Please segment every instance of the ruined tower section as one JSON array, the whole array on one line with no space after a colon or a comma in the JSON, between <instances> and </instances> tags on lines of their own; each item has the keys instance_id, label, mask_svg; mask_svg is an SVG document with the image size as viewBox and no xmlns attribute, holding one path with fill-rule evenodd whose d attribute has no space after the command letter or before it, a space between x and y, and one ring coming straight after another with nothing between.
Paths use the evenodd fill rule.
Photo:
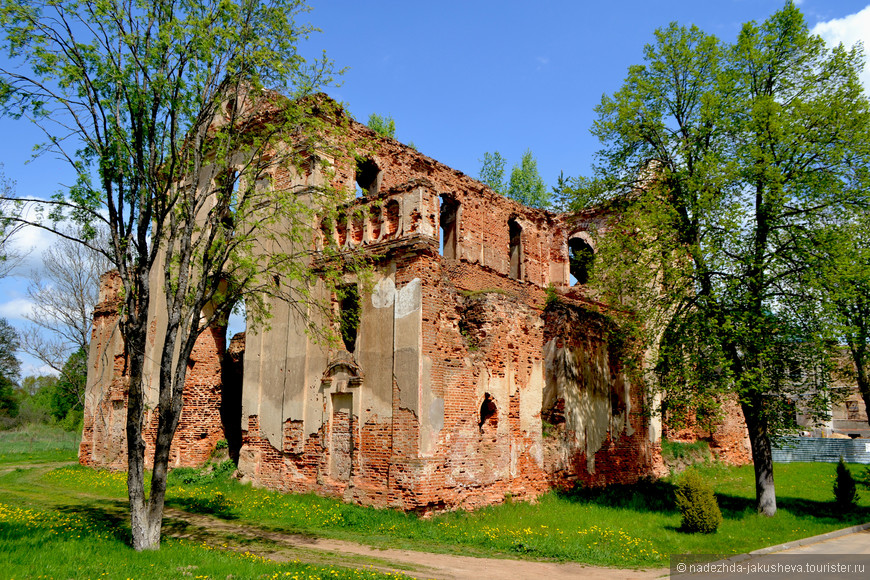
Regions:
<instances>
[{"instance_id":1,"label":"ruined tower section","mask_svg":"<svg viewBox=\"0 0 870 580\"><path fill-rule=\"evenodd\" d=\"M321 298L331 300L342 340L330 345L313 341L305 331L305 319L317 319L317 311L300 312L275 303L270 328L246 333L239 469L253 483L287 491L317 491L365 504L396 507L423 512L480 506L503 501L505 497L532 498L558 484L628 482L651 473L653 448L642 390L632 383L609 339L605 322L614 323L606 308L587 295L584 287L594 255L591 231L604 225L604 217L592 212L569 218L522 205L502 197L480 183L390 139L382 139L363 126L350 121L347 137L358 144L355 164L330 166L331 185L345 188L349 198L336 219L323 221L314 247L366 254L374 266L369 280L344 274L340 295L330 296L320 283ZM297 185L314 188L315 171Z\"/></svg>"},{"instance_id":2,"label":"ruined tower section","mask_svg":"<svg viewBox=\"0 0 870 580\"><path fill-rule=\"evenodd\" d=\"M94 327L90 345L84 413L84 427L79 452L80 464L113 469L127 469L126 417L128 377L124 345L118 325L122 285L118 274L112 271L101 278L100 301L94 312ZM199 466L208 459L218 440L224 438L220 414L221 394L221 371L225 348L225 328L208 328L199 336L190 359L184 390L184 405L177 432L173 440L170 467ZM145 372L147 411L143 436L146 446L146 464L151 465L157 428L157 377L162 334L165 330L165 317L160 308L161 300L155 295L148 336L148 354Z\"/></svg>"}]
</instances>

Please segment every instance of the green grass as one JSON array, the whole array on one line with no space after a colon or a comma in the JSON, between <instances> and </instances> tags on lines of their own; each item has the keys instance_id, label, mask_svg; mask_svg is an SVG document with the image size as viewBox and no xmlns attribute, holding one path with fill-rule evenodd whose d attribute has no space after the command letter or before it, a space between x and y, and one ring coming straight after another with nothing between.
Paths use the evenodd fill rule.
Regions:
<instances>
[{"instance_id":1,"label":"green grass","mask_svg":"<svg viewBox=\"0 0 870 580\"><path fill-rule=\"evenodd\" d=\"M401 578L401 574L382 573L364 564L347 566L302 564L298 561L276 562L244 548L244 542L232 542L228 539L210 544L195 540L164 538L159 551L139 553L130 548L123 474L91 471L83 468L67 468L51 471L44 467L11 470L0 477L0 569L4 578L210 578L287 578L301 580L381 580ZM57 482L66 482L70 487L57 486ZM116 501L104 496L121 496Z\"/></svg>"},{"instance_id":2,"label":"green grass","mask_svg":"<svg viewBox=\"0 0 870 580\"><path fill-rule=\"evenodd\" d=\"M713 484L725 520L717 532L706 536L679 532L680 516L673 503L673 481L665 480L592 490L586 489L545 494L534 503L511 502L471 512L453 512L425 519L393 510L366 508L312 495L288 495L245 486L230 478L232 464L222 463L210 474L187 469L171 473L166 505L189 512L205 514L246 527L355 541L376 546L486 556L568 560L597 565L625 567L662 567L671 553L741 553L870 521L870 492L863 486L857 510L843 518L834 511L832 488L835 470L834 464L776 464L775 473L779 511L774 519L754 513L754 478L752 466L734 468L712 463L694 467ZM51 552L70 556L58 558L50 577L89 575L116 567L134 577L146 574L154 559L141 558L127 547L126 474L95 470L75 465L54 469L47 463L69 451L57 450L31 454L35 459L29 468L0 470L0 501L6 509L27 509L46 514L32 530L21 520L0 521L0 542L13 548L0 556L0 566L26 576L25 554L36 545L51 545ZM168 576L177 576L181 566L201 566L194 575L247 577L247 573L215 571L200 563L206 560L227 568L248 566L258 558L220 550L215 557L202 544L169 540L162 565ZM70 537L77 527L58 540L58 528L46 527L45 521L63 516L82 517L90 525L107 525L108 537L90 531L83 537ZM98 564L80 574L73 554L93 554ZM25 457L20 453L11 455L0 445L0 457ZM849 465L855 476L865 471L865 466ZM251 538L228 545L241 550ZM299 568L313 577L322 572Z\"/></svg>"},{"instance_id":3,"label":"green grass","mask_svg":"<svg viewBox=\"0 0 870 580\"><path fill-rule=\"evenodd\" d=\"M857 511L843 518L833 512L833 464L776 464L779 513L772 519L754 513L753 467L733 468L715 464L697 469L713 484L725 520L715 535L696 535L679 532L680 516L673 503L673 485L671 481L646 482L632 486L616 486L605 489L544 494L535 504L512 502L471 512L456 512L425 519L395 511L365 508L311 495L287 495L245 486L224 477L198 479L183 471L169 490L166 504L193 512L203 513L240 523L291 532L358 541L378 546L468 554L569 560L598 565L628 567L653 567L666 565L669 553L740 553L826 532L870 520L870 493L864 492ZM125 476L76 466L45 474L44 481L53 487L74 490L94 490L120 499L125 496ZM863 467L852 465L853 472Z\"/></svg>"},{"instance_id":4,"label":"green grass","mask_svg":"<svg viewBox=\"0 0 870 580\"><path fill-rule=\"evenodd\" d=\"M663 459L667 462L679 460L685 461L689 460L694 462L710 460L711 456L708 443L702 440L691 442L670 441L663 438L661 441L661 446Z\"/></svg>"},{"instance_id":5,"label":"green grass","mask_svg":"<svg viewBox=\"0 0 870 580\"><path fill-rule=\"evenodd\" d=\"M17 465L27 463L34 463L74 461L77 456L81 433L66 431L57 426L43 425L28 425L14 430L0 431L0 466L7 465Z\"/></svg>"}]
</instances>

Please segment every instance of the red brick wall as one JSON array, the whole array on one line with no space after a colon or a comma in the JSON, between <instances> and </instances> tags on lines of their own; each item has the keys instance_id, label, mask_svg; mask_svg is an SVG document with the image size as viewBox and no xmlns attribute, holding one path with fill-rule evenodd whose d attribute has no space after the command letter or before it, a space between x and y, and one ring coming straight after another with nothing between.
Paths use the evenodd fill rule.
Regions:
<instances>
[{"instance_id":1,"label":"red brick wall","mask_svg":"<svg viewBox=\"0 0 870 580\"><path fill-rule=\"evenodd\" d=\"M89 376L98 376L105 360L112 360L114 365L110 372L112 378L108 385L89 385L89 404L85 406L83 434L79 452L80 464L113 469L127 469L126 429L127 377L123 351L111 351L113 345L112 338L116 332L120 302L117 297L121 286L117 273L109 273L102 278L101 303L95 308L92 344L96 343L97 349L92 346L89 362ZM224 438L220 414L221 394L221 371L225 348L225 328L214 328L204 331L198 338L190 359L185 383L183 408L177 431L173 440L170 461L170 467L201 466L210 456L218 440ZM146 411L143 438L146 444L146 467L152 465L158 417L156 410ZM93 356L106 348L111 349L105 356Z\"/></svg>"}]
</instances>

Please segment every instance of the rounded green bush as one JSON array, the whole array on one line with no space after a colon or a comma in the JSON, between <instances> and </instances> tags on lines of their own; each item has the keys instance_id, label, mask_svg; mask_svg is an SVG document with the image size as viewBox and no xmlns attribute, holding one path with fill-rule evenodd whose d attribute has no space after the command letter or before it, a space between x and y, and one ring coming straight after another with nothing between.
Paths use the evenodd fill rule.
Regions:
<instances>
[{"instance_id":1,"label":"rounded green bush","mask_svg":"<svg viewBox=\"0 0 870 580\"><path fill-rule=\"evenodd\" d=\"M682 478L676 490L676 503L682 515L681 530L692 533L714 533L722 522L723 518L711 486L695 471L688 471Z\"/></svg>"}]
</instances>

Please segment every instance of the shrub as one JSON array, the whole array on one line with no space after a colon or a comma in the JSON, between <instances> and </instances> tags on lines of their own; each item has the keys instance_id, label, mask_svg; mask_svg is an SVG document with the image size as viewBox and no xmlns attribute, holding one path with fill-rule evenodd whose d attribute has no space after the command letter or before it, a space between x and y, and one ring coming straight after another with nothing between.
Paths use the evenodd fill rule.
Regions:
<instances>
[{"instance_id":1,"label":"shrub","mask_svg":"<svg viewBox=\"0 0 870 580\"><path fill-rule=\"evenodd\" d=\"M722 522L721 512L711 486L695 471L688 471L681 479L676 491L676 503L682 515L681 528L684 532L694 533L714 533Z\"/></svg>"},{"instance_id":2,"label":"shrub","mask_svg":"<svg viewBox=\"0 0 870 580\"><path fill-rule=\"evenodd\" d=\"M833 490L836 505L844 513L853 510L856 504L858 499L856 487L856 482L841 456L836 468L836 475Z\"/></svg>"}]
</instances>

